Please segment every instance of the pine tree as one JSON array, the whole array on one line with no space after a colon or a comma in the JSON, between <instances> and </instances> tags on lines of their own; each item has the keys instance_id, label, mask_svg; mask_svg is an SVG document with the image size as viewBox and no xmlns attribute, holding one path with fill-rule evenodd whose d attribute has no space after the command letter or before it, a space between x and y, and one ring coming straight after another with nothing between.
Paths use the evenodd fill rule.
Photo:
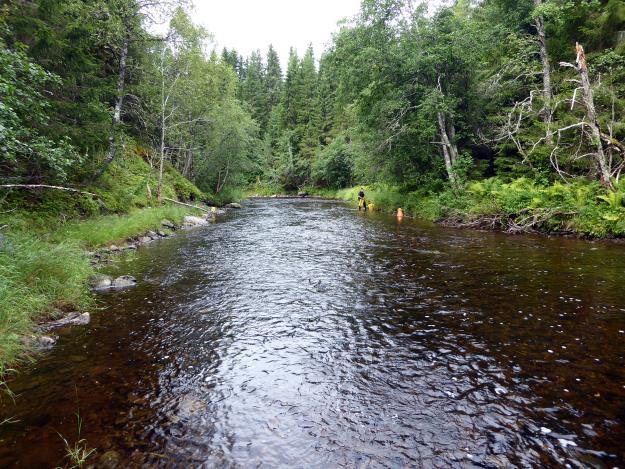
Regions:
<instances>
[{"instance_id":1,"label":"pine tree","mask_svg":"<svg viewBox=\"0 0 625 469\"><path fill-rule=\"evenodd\" d=\"M265 71L260 52L259 50L253 52L247 60L245 78L241 85L241 96L243 100L249 104L252 116L259 124L262 132L265 130L269 117L267 110L267 94L265 82Z\"/></svg>"},{"instance_id":2,"label":"pine tree","mask_svg":"<svg viewBox=\"0 0 625 469\"><path fill-rule=\"evenodd\" d=\"M267 114L270 114L272 109L277 106L280 100L282 89L282 71L278 55L272 45L270 45L267 54L266 77L265 84L266 82L267 104Z\"/></svg>"}]
</instances>

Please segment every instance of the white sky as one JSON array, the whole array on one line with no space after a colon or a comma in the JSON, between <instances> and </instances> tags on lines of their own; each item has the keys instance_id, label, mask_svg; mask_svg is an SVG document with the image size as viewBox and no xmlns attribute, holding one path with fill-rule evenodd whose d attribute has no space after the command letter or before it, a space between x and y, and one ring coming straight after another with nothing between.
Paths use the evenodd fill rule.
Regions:
<instances>
[{"instance_id":1,"label":"white sky","mask_svg":"<svg viewBox=\"0 0 625 469\"><path fill-rule=\"evenodd\" d=\"M331 41L332 33L338 31L337 22L346 17L352 17L358 13L361 0L194 0L195 7L192 15L193 21L200 24L213 34L219 54L223 47L234 48L246 58L254 49L260 49L264 57L270 43L277 50L284 70L288 59L289 47L294 46L301 57L310 43L314 44L315 58L319 59L322 52Z\"/></svg>"}]
</instances>

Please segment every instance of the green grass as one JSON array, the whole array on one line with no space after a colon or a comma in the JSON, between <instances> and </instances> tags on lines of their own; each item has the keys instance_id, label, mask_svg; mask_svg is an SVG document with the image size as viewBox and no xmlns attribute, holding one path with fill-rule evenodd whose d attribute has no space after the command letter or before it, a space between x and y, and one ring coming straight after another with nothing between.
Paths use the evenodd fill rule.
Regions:
<instances>
[{"instance_id":1,"label":"green grass","mask_svg":"<svg viewBox=\"0 0 625 469\"><path fill-rule=\"evenodd\" d=\"M30 332L34 323L40 318L47 316L54 316L64 311L87 307L93 302L86 285L86 280L93 271L88 257L76 242L70 241L53 244L47 243L29 234L21 233L7 235L4 249L0 250L0 380L8 370L8 366L25 357L26 346L21 339Z\"/></svg>"},{"instance_id":2,"label":"green grass","mask_svg":"<svg viewBox=\"0 0 625 469\"><path fill-rule=\"evenodd\" d=\"M161 221L167 219L177 224L181 223L185 215L202 213L191 208L175 206L164 206L152 208L138 209L126 215L109 215L90 218L85 220L71 221L49 234L51 241L55 242L66 241L74 241L87 248L94 248L121 241L133 236L152 230L161 229Z\"/></svg>"},{"instance_id":3,"label":"green grass","mask_svg":"<svg viewBox=\"0 0 625 469\"><path fill-rule=\"evenodd\" d=\"M168 203L155 207L148 207L156 201L148 197L147 184L155 191L157 174L136 152L131 151L111 165L97 185L87 189L100 195L99 199L57 191L11 191L0 199L0 224L2 228L0 242L0 389L6 388L5 381L13 366L33 356L24 338L31 334L35 324L45 318L58 316L71 311L80 311L93 305L94 299L88 287L88 279L94 272L87 251L124 240L130 237L161 228L161 221L165 218L179 225L186 214L200 214L198 210ZM209 198L172 168L168 166L164 179L163 196L184 201L202 200Z\"/></svg>"},{"instance_id":4,"label":"green grass","mask_svg":"<svg viewBox=\"0 0 625 469\"><path fill-rule=\"evenodd\" d=\"M447 189L440 192L416 191L402 191L396 187L381 185L364 186L367 200L375 205L376 210L392 213L401 207L407 216L434 221L452 221L461 225L482 226L479 221L495 220L497 228L511 230L521 224L531 223L532 230L545 233L571 233L584 237L603 238L607 237L618 238L625 237L625 183L609 193L597 183L580 180L568 184L560 183L544 184L525 178L505 182L497 178L468 182L460 189ZM310 189L311 194L345 200L356 204L360 186L337 191Z\"/></svg>"},{"instance_id":5,"label":"green grass","mask_svg":"<svg viewBox=\"0 0 625 469\"><path fill-rule=\"evenodd\" d=\"M92 305L93 299L87 286L88 278L95 272L85 249L92 249L120 241L153 229L160 229L163 218L179 224L186 214L199 213L191 208L172 206L163 206L154 208L137 209L126 215L110 215L70 221L45 232L39 225L30 232L24 229L9 232L0 251L0 378L6 374L9 365L27 357L27 348L21 339L30 333L34 324L43 318L56 316L65 312L84 309ZM11 220L4 218L10 227Z\"/></svg>"}]
</instances>

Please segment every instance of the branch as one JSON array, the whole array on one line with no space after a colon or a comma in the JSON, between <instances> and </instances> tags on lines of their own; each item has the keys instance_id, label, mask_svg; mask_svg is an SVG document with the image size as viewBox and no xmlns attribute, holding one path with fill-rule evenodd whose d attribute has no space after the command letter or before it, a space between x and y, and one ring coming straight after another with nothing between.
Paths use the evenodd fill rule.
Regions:
<instances>
[{"instance_id":1,"label":"branch","mask_svg":"<svg viewBox=\"0 0 625 469\"><path fill-rule=\"evenodd\" d=\"M17 188L20 189L32 189L45 188L65 191L70 192L83 194L92 196L100 198L97 194L76 189L58 186L49 185L41 184L7 184L5 185L0 185L0 189L4 188L5 189Z\"/></svg>"},{"instance_id":2,"label":"branch","mask_svg":"<svg viewBox=\"0 0 625 469\"><path fill-rule=\"evenodd\" d=\"M173 199L165 198L163 196L162 200L168 201L173 203L192 208L197 209L203 211L207 213L211 213L210 211L201 207L177 201Z\"/></svg>"}]
</instances>

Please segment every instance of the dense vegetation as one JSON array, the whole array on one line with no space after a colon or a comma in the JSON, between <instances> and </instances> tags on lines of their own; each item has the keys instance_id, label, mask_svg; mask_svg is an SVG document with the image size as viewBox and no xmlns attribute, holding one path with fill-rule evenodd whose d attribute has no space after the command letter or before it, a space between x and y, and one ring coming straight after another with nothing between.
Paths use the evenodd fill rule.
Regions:
<instances>
[{"instance_id":1,"label":"dense vegetation","mask_svg":"<svg viewBox=\"0 0 625 469\"><path fill-rule=\"evenodd\" d=\"M284 80L280 81L276 53L270 48L264 65L259 52L244 60L234 51L224 51L223 58L238 72L241 96L260 125L263 148L257 192L263 192L262 184L294 190L306 186L337 188L366 183L375 193L395 193L394 205L381 204L391 209L410 203L412 214L457 220L461 224L577 232L594 236L625 235L622 203L625 187L620 179L625 153L625 3L621 0L522 0L458 1L433 13L408 0L364 0L359 15L341 28L316 68L312 49L301 58L292 50ZM508 191L517 195L514 204L501 200Z\"/></svg>"}]
</instances>

